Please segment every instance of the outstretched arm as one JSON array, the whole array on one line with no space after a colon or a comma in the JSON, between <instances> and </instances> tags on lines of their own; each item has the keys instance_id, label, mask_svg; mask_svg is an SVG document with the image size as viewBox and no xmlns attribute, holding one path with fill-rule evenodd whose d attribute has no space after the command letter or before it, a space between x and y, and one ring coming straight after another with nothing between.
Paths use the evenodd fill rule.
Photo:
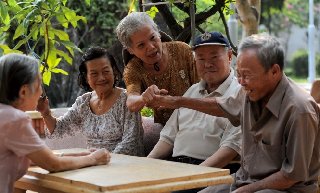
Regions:
<instances>
[{"instance_id":1,"label":"outstretched arm","mask_svg":"<svg viewBox=\"0 0 320 193\"><path fill-rule=\"evenodd\" d=\"M165 108L176 109L182 107L191 109L215 116L223 117L227 117L226 116L224 112L219 106L214 97L210 98L200 98L202 99L184 97L178 96L168 96L170 95L164 96L160 95L156 95L155 98L154 102L152 104L160 108Z\"/></svg>"},{"instance_id":2,"label":"outstretched arm","mask_svg":"<svg viewBox=\"0 0 320 193\"><path fill-rule=\"evenodd\" d=\"M108 151L104 149L100 149L95 151L91 153L84 153L74 154L74 156L71 154L67 156L63 156L63 157L55 155L50 149L46 147L46 148L39 150L29 154L27 154L27 157L35 164L51 172L65 171L66 170L76 169L89 166L97 165L101 165L109 163L110 159L110 155Z\"/></svg>"}]
</instances>

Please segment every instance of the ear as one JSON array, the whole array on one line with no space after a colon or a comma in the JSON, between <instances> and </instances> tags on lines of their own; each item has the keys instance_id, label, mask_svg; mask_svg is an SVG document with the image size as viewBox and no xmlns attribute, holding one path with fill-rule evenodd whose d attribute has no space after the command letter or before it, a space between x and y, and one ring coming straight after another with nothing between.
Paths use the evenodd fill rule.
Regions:
<instances>
[{"instance_id":1,"label":"ear","mask_svg":"<svg viewBox=\"0 0 320 193\"><path fill-rule=\"evenodd\" d=\"M280 66L277 64L273 64L271 68L271 72L273 76L278 76L276 75L282 74L282 72Z\"/></svg>"},{"instance_id":2,"label":"ear","mask_svg":"<svg viewBox=\"0 0 320 193\"><path fill-rule=\"evenodd\" d=\"M19 91L19 99L23 100L27 98L28 92L30 92L30 89L29 91L28 85L22 85Z\"/></svg>"}]
</instances>

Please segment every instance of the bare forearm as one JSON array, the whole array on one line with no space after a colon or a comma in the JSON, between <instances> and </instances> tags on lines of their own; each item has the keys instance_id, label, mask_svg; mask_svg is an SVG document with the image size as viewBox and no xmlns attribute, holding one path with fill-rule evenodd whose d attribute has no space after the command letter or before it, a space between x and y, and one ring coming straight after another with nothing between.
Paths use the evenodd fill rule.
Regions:
<instances>
[{"instance_id":1,"label":"bare forearm","mask_svg":"<svg viewBox=\"0 0 320 193\"><path fill-rule=\"evenodd\" d=\"M128 109L132 112L137 112L142 109L145 105L145 103L140 95L129 95L127 99L127 105Z\"/></svg>"},{"instance_id":2,"label":"bare forearm","mask_svg":"<svg viewBox=\"0 0 320 193\"><path fill-rule=\"evenodd\" d=\"M260 190L269 189L280 190L284 190L290 187L296 183L298 182L293 180L292 180L284 176L284 175L281 170L265 178L264 179L248 185L241 187L235 191L236 193L247 192L255 192Z\"/></svg>"},{"instance_id":3,"label":"bare forearm","mask_svg":"<svg viewBox=\"0 0 320 193\"><path fill-rule=\"evenodd\" d=\"M200 165L211 167L223 168L224 167L232 161L238 154L236 151L228 147L222 147L220 148L219 148L217 152L216 152L211 156L208 158L203 162Z\"/></svg>"},{"instance_id":4,"label":"bare forearm","mask_svg":"<svg viewBox=\"0 0 320 193\"><path fill-rule=\"evenodd\" d=\"M160 139L156 145L155 145L153 149L149 154L147 157L151 158L162 159L166 158L172 154L172 152L173 146L163 141L160 141Z\"/></svg>"},{"instance_id":5,"label":"bare forearm","mask_svg":"<svg viewBox=\"0 0 320 193\"><path fill-rule=\"evenodd\" d=\"M105 149L101 149L96 151L92 153L88 152L84 152L75 154L69 154L69 156L65 156L61 157L54 154L53 154L49 148L44 148L44 149L28 154L27 156L32 162L41 167L51 172L55 172L68 170L81 168L89 166L96 165L107 164L110 160L110 155Z\"/></svg>"},{"instance_id":6,"label":"bare forearm","mask_svg":"<svg viewBox=\"0 0 320 193\"><path fill-rule=\"evenodd\" d=\"M179 106L177 107L182 107L191 109L195 110L208 114L215 116L224 117L225 115L225 113L221 110L216 101L215 98L205 98L199 99L183 97L175 97L177 98L176 103Z\"/></svg>"}]
</instances>

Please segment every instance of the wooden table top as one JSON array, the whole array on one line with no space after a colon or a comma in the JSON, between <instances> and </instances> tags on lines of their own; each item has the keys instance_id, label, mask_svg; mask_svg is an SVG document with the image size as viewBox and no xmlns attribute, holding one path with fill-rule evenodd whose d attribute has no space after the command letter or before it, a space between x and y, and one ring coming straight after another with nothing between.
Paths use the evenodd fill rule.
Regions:
<instances>
[{"instance_id":1,"label":"wooden table top","mask_svg":"<svg viewBox=\"0 0 320 193\"><path fill-rule=\"evenodd\" d=\"M173 162L143 157L139 157L117 154L112 154L111 161L108 165L96 166L69 171L54 173L50 173L47 171L38 167L30 167L26 176L20 181L37 181L47 188L53 188L57 186L56 190L64 192L77 192L81 191L90 193L95 192L166 192L176 190L195 188L218 184L229 184L233 182L232 178L229 174L229 170Z\"/></svg>"}]
</instances>

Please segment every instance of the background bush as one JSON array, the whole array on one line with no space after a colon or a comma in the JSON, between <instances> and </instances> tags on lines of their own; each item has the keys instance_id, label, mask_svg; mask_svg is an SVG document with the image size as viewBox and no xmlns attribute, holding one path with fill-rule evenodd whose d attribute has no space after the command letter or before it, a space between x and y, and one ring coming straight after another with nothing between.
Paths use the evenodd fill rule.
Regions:
<instances>
[{"instance_id":1,"label":"background bush","mask_svg":"<svg viewBox=\"0 0 320 193\"><path fill-rule=\"evenodd\" d=\"M297 50L293 55L289 65L292 67L292 72L294 76L299 77L308 77L308 52L305 50ZM320 54L316 54L316 58L315 62L316 68L316 74L319 75L320 75Z\"/></svg>"}]
</instances>

